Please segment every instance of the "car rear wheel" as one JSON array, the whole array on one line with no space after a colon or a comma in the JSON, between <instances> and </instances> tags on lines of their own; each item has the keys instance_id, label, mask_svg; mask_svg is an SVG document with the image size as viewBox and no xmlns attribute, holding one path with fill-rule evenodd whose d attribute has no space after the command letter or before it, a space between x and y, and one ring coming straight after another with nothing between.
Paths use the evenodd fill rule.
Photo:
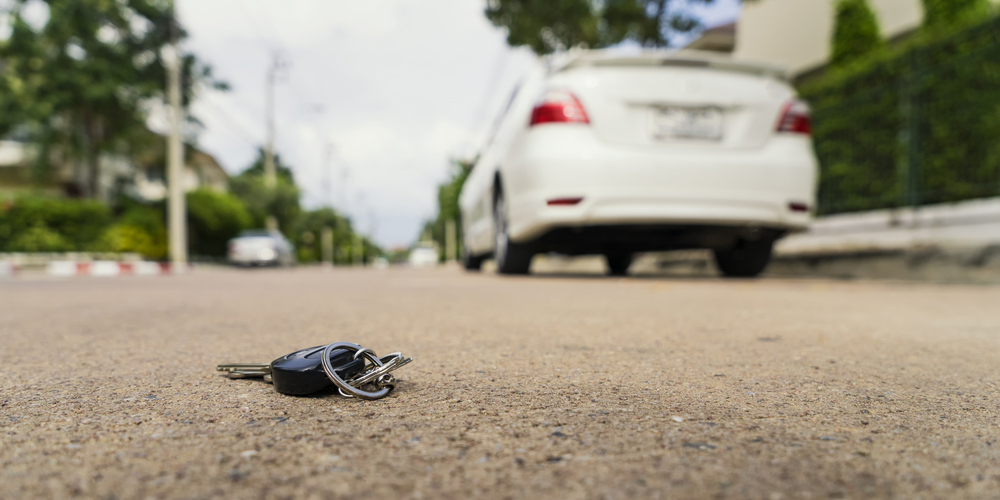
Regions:
<instances>
[{"instance_id":1,"label":"car rear wheel","mask_svg":"<svg viewBox=\"0 0 1000 500\"><path fill-rule=\"evenodd\" d=\"M463 255L462 260L463 266L466 271L480 271L485 257L479 256L475 256L471 255L467 249L463 250Z\"/></svg>"},{"instance_id":2,"label":"car rear wheel","mask_svg":"<svg viewBox=\"0 0 1000 500\"><path fill-rule=\"evenodd\" d=\"M773 240L767 239L752 241L740 241L735 248L724 250L714 250L715 261L722 274L728 277L755 277L762 273L769 263L772 255Z\"/></svg>"},{"instance_id":3,"label":"car rear wheel","mask_svg":"<svg viewBox=\"0 0 1000 500\"><path fill-rule=\"evenodd\" d=\"M498 271L502 274L528 274L533 254L528 245L520 244L510 241L508 234L508 225L506 205L502 192L497 194L494 210L495 246L494 257Z\"/></svg>"},{"instance_id":4,"label":"car rear wheel","mask_svg":"<svg viewBox=\"0 0 1000 500\"><path fill-rule=\"evenodd\" d=\"M614 254L604 254L608 269L608 274L612 276L623 276L627 275L628 270L632 262L633 256L629 253L618 253Z\"/></svg>"}]
</instances>

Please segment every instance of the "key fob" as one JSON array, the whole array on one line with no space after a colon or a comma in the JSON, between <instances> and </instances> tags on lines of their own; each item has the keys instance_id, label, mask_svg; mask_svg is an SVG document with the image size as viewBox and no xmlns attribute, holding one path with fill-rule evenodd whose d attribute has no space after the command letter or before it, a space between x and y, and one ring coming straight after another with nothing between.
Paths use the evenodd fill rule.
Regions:
<instances>
[{"instance_id":1,"label":"key fob","mask_svg":"<svg viewBox=\"0 0 1000 500\"><path fill-rule=\"evenodd\" d=\"M333 384L324 371L322 365L321 357L326 346L318 346L297 351L279 358L270 363L273 387L280 393L290 395L306 395L318 392ZM354 352L343 349L337 349L331 352L330 359L332 365L339 376L344 379L348 379L358 374L365 368L365 358L354 359Z\"/></svg>"}]
</instances>

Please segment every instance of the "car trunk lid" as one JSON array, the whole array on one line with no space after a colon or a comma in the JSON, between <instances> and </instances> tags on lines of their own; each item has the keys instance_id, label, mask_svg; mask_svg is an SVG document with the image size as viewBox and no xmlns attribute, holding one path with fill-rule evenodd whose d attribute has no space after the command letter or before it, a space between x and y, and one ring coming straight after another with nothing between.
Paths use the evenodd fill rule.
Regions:
<instances>
[{"instance_id":1,"label":"car trunk lid","mask_svg":"<svg viewBox=\"0 0 1000 500\"><path fill-rule=\"evenodd\" d=\"M559 69L550 79L550 86L568 88L579 98L597 135L607 142L624 145L667 148L722 149L760 148L773 133L783 105L795 95L779 70L765 66L734 62L726 59L662 54L664 55L624 58L602 57L580 58Z\"/></svg>"}]
</instances>

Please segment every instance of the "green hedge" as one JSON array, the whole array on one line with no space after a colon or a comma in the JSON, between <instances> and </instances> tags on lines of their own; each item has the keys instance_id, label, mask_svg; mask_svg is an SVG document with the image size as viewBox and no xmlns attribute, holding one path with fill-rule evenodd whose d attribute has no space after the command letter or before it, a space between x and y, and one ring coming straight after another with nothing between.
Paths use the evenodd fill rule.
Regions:
<instances>
[{"instance_id":1,"label":"green hedge","mask_svg":"<svg viewBox=\"0 0 1000 500\"><path fill-rule=\"evenodd\" d=\"M14 200L0 203L0 252L123 252L138 253L149 259L160 260L167 258L167 232L165 226L165 203L145 205L129 201L113 210L103 203L87 200L39 196L24 196ZM217 257L225 256L227 241L251 225L251 218L245 206L239 199L227 194L204 189L200 189L187 194L190 252L194 255Z\"/></svg>"},{"instance_id":2,"label":"green hedge","mask_svg":"<svg viewBox=\"0 0 1000 500\"><path fill-rule=\"evenodd\" d=\"M816 151L821 164L818 213L835 213L954 201L1000 195L1000 35L1000 17L950 32L923 32L903 45L848 64L800 87L800 94L812 104Z\"/></svg>"},{"instance_id":3,"label":"green hedge","mask_svg":"<svg viewBox=\"0 0 1000 500\"><path fill-rule=\"evenodd\" d=\"M112 220L112 215L108 207L100 202L49 197L21 197L0 207L0 251L51 252L94 250Z\"/></svg>"}]
</instances>

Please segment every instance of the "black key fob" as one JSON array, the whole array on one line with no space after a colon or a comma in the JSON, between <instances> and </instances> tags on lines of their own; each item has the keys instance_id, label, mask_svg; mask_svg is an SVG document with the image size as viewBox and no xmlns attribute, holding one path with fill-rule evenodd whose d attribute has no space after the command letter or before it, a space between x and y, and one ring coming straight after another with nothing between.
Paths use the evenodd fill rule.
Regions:
<instances>
[{"instance_id":1,"label":"black key fob","mask_svg":"<svg viewBox=\"0 0 1000 500\"><path fill-rule=\"evenodd\" d=\"M270 363L270 372L274 388L280 393L290 395L309 395L320 391L332 385L332 382L323 370L321 358L326 346L318 346L297 351L279 358ZM347 380L359 374L364 368L366 362L364 358L354 359L354 352L342 348L331 351L330 360L334 369L341 378Z\"/></svg>"}]
</instances>

